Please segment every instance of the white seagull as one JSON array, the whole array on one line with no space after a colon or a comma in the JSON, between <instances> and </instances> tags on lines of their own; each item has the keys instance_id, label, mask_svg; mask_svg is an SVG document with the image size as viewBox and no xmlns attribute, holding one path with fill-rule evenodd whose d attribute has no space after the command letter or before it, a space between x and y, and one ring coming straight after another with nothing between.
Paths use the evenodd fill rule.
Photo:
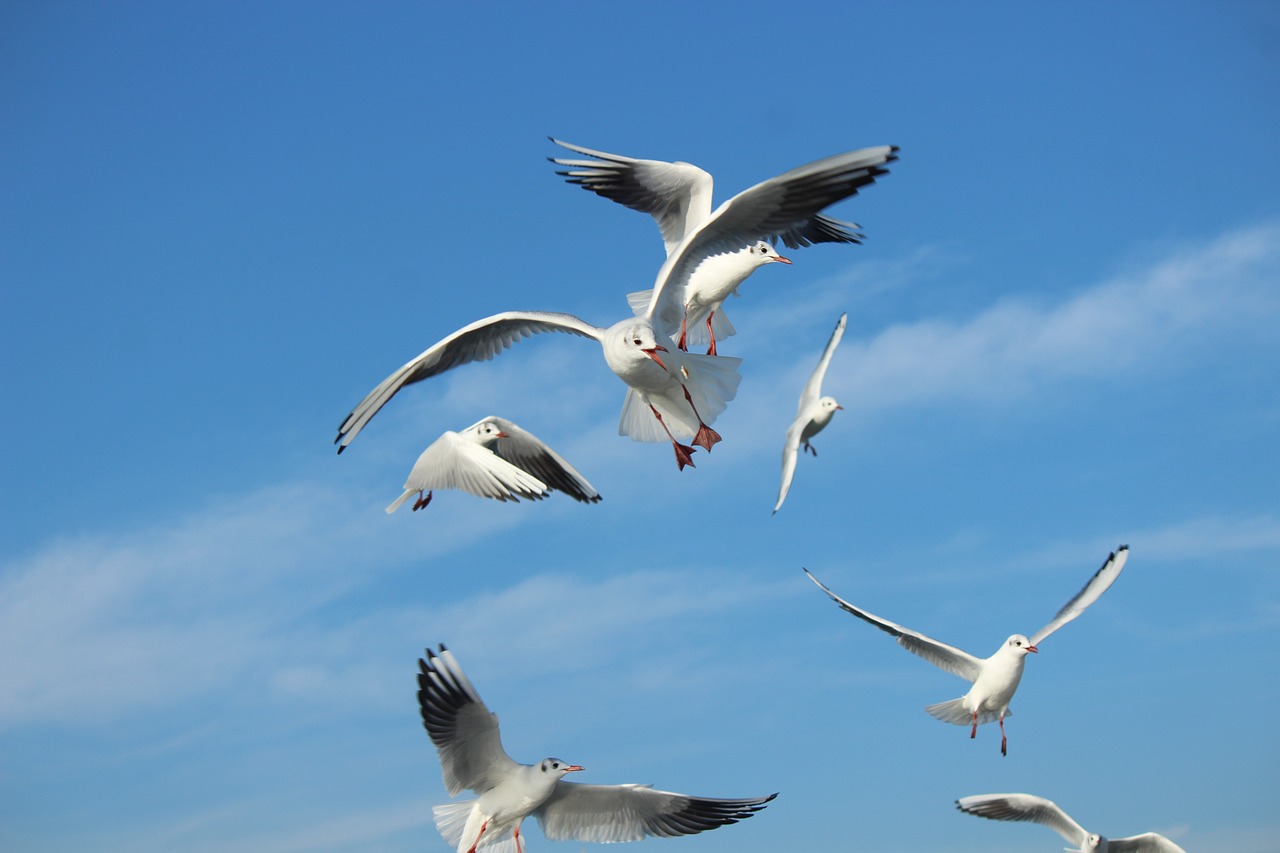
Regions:
<instances>
[{"instance_id":1,"label":"white seagull","mask_svg":"<svg viewBox=\"0 0 1280 853\"><path fill-rule=\"evenodd\" d=\"M823 430L837 411L843 408L833 396L821 396L821 386L832 356L842 337L846 326L847 314L842 313L815 369L809 378L800 396L796 418L788 429L782 456L782 475L779 493L773 513L777 512L785 500L792 482L800 447L816 456L816 450L810 445L810 439Z\"/></svg>"},{"instance_id":2,"label":"white seagull","mask_svg":"<svg viewBox=\"0 0 1280 853\"><path fill-rule=\"evenodd\" d=\"M421 453L406 480L403 494L385 509L390 515L415 493L419 496L412 509L416 511L429 505L433 489L458 489L480 496L504 501L535 500L548 496L551 490L561 490L577 501L594 503L601 500L600 495L574 467L538 438L509 420L495 416L489 416L459 432L447 431Z\"/></svg>"},{"instance_id":3,"label":"white seagull","mask_svg":"<svg viewBox=\"0 0 1280 853\"><path fill-rule=\"evenodd\" d=\"M1012 714L1009 704L1020 682L1027 654L1038 652L1038 644L1061 627L1077 618L1113 584L1127 561L1129 546L1123 545L1111 554L1080 592L1064 605L1051 621L1029 638L1021 634L1012 634L997 651L985 660L858 608L838 596L805 569L811 580L844 610L896 637L899 645L944 670L973 683L972 687L963 697L925 707L926 712L942 721L960 725L972 724L971 738L976 737L977 726L999 719L1002 755L1007 753L1007 741L1003 725L1004 717Z\"/></svg>"},{"instance_id":4,"label":"white seagull","mask_svg":"<svg viewBox=\"0 0 1280 853\"><path fill-rule=\"evenodd\" d=\"M448 803L432 809L439 832L460 853L524 853L520 829L524 817L534 816L548 839L608 843L640 840L647 836L670 837L693 834L748 819L776 796L742 799L710 799L657 790L647 785L597 785L566 782L561 777L585 768L551 757L531 766L517 763L507 755L501 744L497 715L489 711L451 653L441 643L438 654L426 649L426 659L419 659L418 696L424 725L439 753L445 786L451 797L468 788L478 793L478 799Z\"/></svg>"},{"instance_id":5,"label":"white seagull","mask_svg":"<svg viewBox=\"0 0 1280 853\"><path fill-rule=\"evenodd\" d=\"M690 163L637 159L586 148L552 138L553 143L593 159L547 158L568 170L556 172L569 182L653 217L661 231L668 255L675 251L686 236L712 217L713 177ZM709 342L708 354L716 354L716 340L736 333L720 306L754 270L769 263L792 263L768 242L760 241L739 250L707 257L689 279L685 294L685 312L678 341L680 348ZM793 249L823 242L860 243L864 235L847 229L860 227L816 213L771 237ZM863 156L861 181L850 195L888 172L883 166L896 158L897 147L884 146L851 153ZM751 204L757 198L784 190L792 176L812 166L806 166L756 185L720 206ZM652 292L640 291L627 295L632 307L638 314L647 308Z\"/></svg>"},{"instance_id":6,"label":"white seagull","mask_svg":"<svg viewBox=\"0 0 1280 853\"><path fill-rule=\"evenodd\" d=\"M479 320L451 334L399 368L372 390L341 423L335 440L340 454L384 404L404 386L425 379L466 363L491 359L516 341L536 333L561 332L592 338L601 345L606 363L628 387L618 432L643 442L671 440L679 467L692 464L692 447L679 443L677 436L709 450L721 437L709 427L737 393L740 359L671 351L657 341L674 336L684 318L683 295L692 272L708 257L745 248L760 240L795 231L822 209L856 192L867 180L869 160L887 161L895 149L888 146L836 155L788 172L730 200L684 237L659 270L646 312L603 329L566 313L507 311Z\"/></svg>"},{"instance_id":7,"label":"white seagull","mask_svg":"<svg viewBox=\"0 0 1280 853\"><path fill-rule=\"evenodd\" d=\"M1183 848L1161 835L1150 832L1130 837L1110 839L1095 833L1089 833L1052 801L1041 797L1021 793L989 794L965 797L956 801L957 808L966 813L995 820L1036 822L1048 826L1076 847L1066 849L1068 853L1187 853Z\"/></svg>"}]
</instances>

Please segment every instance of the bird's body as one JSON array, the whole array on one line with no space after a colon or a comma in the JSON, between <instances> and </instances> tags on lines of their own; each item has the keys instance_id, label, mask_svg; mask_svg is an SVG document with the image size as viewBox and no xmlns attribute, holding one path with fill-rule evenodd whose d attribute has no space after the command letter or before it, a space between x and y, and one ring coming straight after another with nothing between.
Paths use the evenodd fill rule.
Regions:
<instances>
[{"instance_id":1,"label":"bird's body","mask_svg":"<svg viewBox=\"0 0 1280 853\"><path fill-rule=\"evenodd\" d=\"M459 432L447 431L421 453L405 482L404 491L385 511L390 515L416 493L420 496L413 509L422 509L428 504L434 489L456 489L501 501L536 500L547 496L551 490L559 490L582 502L598 502L601 498L594 488L574 467L538 438L509 420L495 416L489 416Z\"/></svg>"},{"instance_id":2,"label":"bird's body","mask_svg":"<svg viewBox=\"0 0 1280 853\"><path fill-rule=\"evenodd\" d=\"M974 795L956 800L956 807L966 813L995 820L1036 822L1048 826L1076 847L1068 848L1068 853L1187 853L1181 847L1162 835L1150 832L1130 837L1110 839L1095 833L1089 833L1052 801L1033 795L1019 793Z\"/></svg>"},{"instance_id":3,"label":"bird's body","mask_svg":"<svg viewBox=\"0 0 1280 853\"><path fill-rule=\"evenodd\" d=\"M1128 547L1122 546L1113 552L1080 592L1064 605L1050 622L1029 638L1021 634L1012 634L992 656L983 659L872 614L851 604L833 592L805 569L811 580L845 611L896 637L899 645L939 667L972 683L970 690L962 697L928 706L924 709L938 720L960 725L971 725L971 738L976 736L977 725L999 720L1001 732L1001 753L1007 753L1007 740L1004 730L1004 718L1012 714L1009 705L1020 683L1027 654L1037 652L1039 643L1062 626L1075 619L1113 584L1127 561Z\"/></svg>"},{"instance_id":4,"label":"bird's body","mask_svg":"<svg viewBox=\"0 0 1280 853\"><path fill-rule=\"evenodd\" d=\"M808 164L751 187L712 210L713 177L690 163L637 159L586 148L553 139L556 144L592 159L551 158L552 162L569 170L558 172L570 182L653 217L661 230L668 257L677 252L684 241L705 227L720 228L717 219L730 223L744 215L754 216L753 208L795 203L814 190L831 200L822 205L806 205L807 215L791 218L785 227L759 236L779 240L792 249L823 242L860 243L863 235L849 229L859 226L824 216L819 211L836 200L849 197L887 172L884 165L897 158L895 146L862 149ZM716 353L716 341L736 332L720 306L757 268L773 262L792 263L777 253L769 242L727 246L705 253L691 272L684 291L679 345L708 343L708 354ZM653 291L638 291L628 295L629 303L639 314L649 303Z\"/></svg>"},{"instance_id":5,"label":"bird's body","mask_svg":"<svg viewBox=\"0 0 1280 853\"><path fill-rule=\"evenodd\" d=\"M534 815L548 838L596 842L637 841L647 836L686 835L738 822L761 810L774 796L744 799L709 799L662 791L641 785L582 785L563 781L564 775L584 768L551 757L533 765L519 764L509 757L501 745L496 714L490 713L450 652L442 644L437 654L429 650L420 662L418 699L425 728L439 752L445 786L451 796L469 788L477 793L477 799L444 804L433 809L437 828L458 853L522 853L521 821Z\"/></svg>"},{"instance_id":6,"label":"bird's body","mask_svg":"<svg viewBox=\"0 0 1280 853\"><path fill-rule=\"evenodd\" d=\"M835 398L821 395L822 383L834 352L841 340L847 323L847 314L842 313L830 337L818 364L806 383L799 400L796 417L788 429L782 456L782 476L777 500L773 513L777 512L787 497L793 478L798 457L802 448L816 456L816 452L809 441L827 426L836 412L842 408Z\"/></svg>"}]
</instances>

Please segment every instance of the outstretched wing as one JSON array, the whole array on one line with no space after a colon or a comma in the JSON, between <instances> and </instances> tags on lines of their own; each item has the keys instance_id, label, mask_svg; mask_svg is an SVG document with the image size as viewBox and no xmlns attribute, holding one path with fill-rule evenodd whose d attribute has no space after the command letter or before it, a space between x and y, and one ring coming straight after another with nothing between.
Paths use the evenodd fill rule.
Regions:
<instances>
[{"instance_id":1,"label":"outstretched wing","mask_svg":"<svg viewBox=\"0 0 1280 853\"><path fill-rule=\"evenodd\" d=\"M779 492L773 513L776 514L786 499L793 479L798 458L801 435L806 421L801 415L792 423L787 432L782 455L782 471Z\"/></svg>"},{"instance_id":2,"label":"outstretched wing","mask_svg":"<svg viewBox=\"0 0 1280 853\"><path fill-rule=\"evenodd\" d=\"M899 645L944 670L972 682L977 679L981 671L982 661L971 654L889 621L856 607L838 596L805 569L809 578L845 611L896 637Z\"/></svg>"},{"instance_id":3,"label":"outstretched wing","mask_svg":"<svg viewBox=\"0 0 1280 853\"><path fill-rule=\"evenodd\" d=\"M995 820L1036 822L1048 826L1070 843L1079 847L1089 834L1058 806L1050 800L1029 794L1010 793L1006 794L988 794L965 797L956 801L957 808L966 813Z\"/></svg>"},{"instance_id":4,"label":"outstretched wing","mask_svg":"<svg viewBox=\"0 0 1280 853\"><path fill-rule=\"evenodd\" d=\"M1108 847L1109 853L1187 853L1184 849L1169 839L1159 834L1149 832L1140 835L1122 838L1108 839Z\"/></svg>"},{"instance_id":5,"label":"outstretched wing","mask_svg":"<svg viewBox=\"0 0 1280 853\"><path fill-rule=\"evenodd\" d=\"M441 489L457 489L479 496L503 501L524 499L537 500L549 495L548 484L533 473L500 457L488 448L451 430L435 441L419 456L404 485L404 493L386 509L391 514L412 494L422 491Z\"/></svg>"},{"instance_id":6,"label":"outstretched wing","mask_svg":"<svg viewBox=\"0 0 1280 853\"><path fill-rule=\"evenodd\" d=\"M481 793L491 788L518 766L505 752L501 744L497 716L489 711L451 653L440 643L438 654L426 649L426 659L419 659L418 698L424 725L439 754L445 786L451 797L468 788Z\"/></svg>"},{"instance_id":7,"label":"outstretched wing","mask_svg":"<svg viewBox=\"0 0 1280 853\"><path fill-rule=\"evenodd\" d=\"M808 404L819 399L822 395L821 391L823 381L834 352L843 337L847 322L847 313L842 313L834 329L815 369L809 378L801 394L797 411L799 413L803 412Z\"/></svg>"},{"instance_id":8,"label":"outstretched wing","mask_svg":"<svg viewBox=\"0 0 1280 853\"><path fill-rule=\"evenodd\" d=\"M670 837L689 835L734 823L752 816L776 796L742 799L710 799L657 790L645 785L591 785L559 781L549 799L534 813L546 837L552 840L572 840L601 843L637 841L649 836Z\"/></svg>"},{"instance_id":9,"label":"outstretched wing","mask_svg":"<svg viewBox=\"0 0 1280 853\"><path fill-rule=\"evenodd\" d=\"M1064 625L1077 618L1113 584L1124 567L1128 556L1128 545L1122 545L1116 551L1111 553L1102 566L1076 596L1060 609L1053 619L1030 638L1031 645L1036 645Z\"/></svg>"},{"instance_id":10,"label":"outstretched wing","mask_svg":"<svg viewBox=\"0 0 1280 853\"><path fill-rule=\"evenodd\" d=\"M713 179L709 173L689 163L636 159L582 147L549 137L554 144L595 159L587 160L547 158L557 165L568 167L568 171L556 171L570 183L578 185L603 197L652 216L660 228L668 255L678 245L688 232L708 218L711 212Z\"/></svg>"},{"instance_id":11,"label":"outstretched wing","mask_svg":"<svg viewBox=\"0 0 1280 853\"><path fill-rule=\"evenodd\" d=\"M367 395L340 424L335 442L340 454L380 409L404 386L429 378L466 363L491 359L516 342L526 337L545 332L562 332L601 340L602 330L570 314L547 312L508 311L479 320L451 334L396 370Z\"/></svg>"},{"instance_id":12,"label":"outstretched wing","mask_svg":"<svg viewBox=\"0 0 1280 853\"><path fill-rule=\"evenodd\" d=\"M688 233L679 246L670 253L656 279L647 314L650 318L667 316L670 300L682 311L685 286L693 272L706 258L722 253L739 251L760 240L785 238L786 245L793 247L835 237L831 227L839 227L835 220L825 220L835 225L813 226L810 221L826 207L851 196L887 172L885 165L897 158L897 146L879 146L832 156L797 168L745 190L719 206L707 220Z\"/></svg>"},{"instance_id":13,"label":"outstretched wing","mask_svg":"<svg viewBox=\"0 0 1280 853\"><path fill-rule=\"evenodd\" d=\"M592 485L566 460L534 435L511 421L497 416L491 416L486 419L495 423L506 436L498 439L494 446L494 453L544 482L548 487L561 491L578 501L596 503L602 498Z\"/></svg>"}]
</instances>

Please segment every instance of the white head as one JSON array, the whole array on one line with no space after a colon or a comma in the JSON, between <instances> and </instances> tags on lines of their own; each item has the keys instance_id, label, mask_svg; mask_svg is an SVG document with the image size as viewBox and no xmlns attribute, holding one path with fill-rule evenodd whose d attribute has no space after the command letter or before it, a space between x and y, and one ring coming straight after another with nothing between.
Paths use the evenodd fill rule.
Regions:
<instances>
[{"instance_id":1,"label":"white head","mask_svg":"<svg viewBox=\"0 0 1280 853\"><path fill-rule=\"evenodd\" d=\"M820 409L824 412L834 413L837 410L843 410L843 407L838 403L834 397L830 396L823 396L818 401Z\"/></svg>"},{"instance_id":2,"label":"white head","mask_svg":"<svg viewBox=\"0 0 1280 853\"><path fill-rule=\"evenodd\" d=\"M746 250L753 259L758 267L766 264L778 262L791 265L792 261L778 253L770 243L764 241L760 241L755 244Z\"/></svg>"},{"instance_id":3,"label":"white head","mask_svg":"<svg viewBox=\"0 0 1280 853\"><path fill-rule=\"evenodd\" d=\"M1038 652L1037 647L1031 644L1030 640L1025 635L1015 634L1008 637L1005 644L1005 649L1020 658L1029 653L1034 653Z\"/></svg>"},{"instance_id":4,"label":"white head","mask_svg":"<svg viewBox=\"0 0 1280 853\"><path fill-rule=\"evenodd\" d=\"M666 367L659 353L668 352L667 348L657 342L651 324L633 319L618 322L605 332L605 346L606 358L610 360L612 367L612 359L621 356L628 360L641 359L650 359L665 369Z\"/></svg>"},{"instance_id":5,"label":"white head","mask_svg":"<svg viewBox=\"0 0 1280 853\"><path fill-rule=\"evenodd\" d=\"M1109 846L1107 839L1097 833L1087 835L1078 851L1073 849L1067 853L1107 853Z\"/></svg>"},{"instance_id":6,"label":"white head","mask_svg":"<svg viewBox=\"0 0 1280 853\"><path fill-rule=\"evenodd\" d=\"M506 433L501 430L496 423L490 420L484 420L467 429L463 434L468 438L485 447L491 448L498 439L508 437Z\"/></svg>"},{"instance_id":7,"label":"white head","mask_svg":"<svg viewBox=\"0 0 1280 853\"><path fill-rule=\"evenodd\" d=\"M541 774L547 774L555 780L558 780L569 772L580 771L584 769L581 765L572 765L560 759L552 757L544 758L539 764L538 769Z\"/></svg>"}]
</instances>

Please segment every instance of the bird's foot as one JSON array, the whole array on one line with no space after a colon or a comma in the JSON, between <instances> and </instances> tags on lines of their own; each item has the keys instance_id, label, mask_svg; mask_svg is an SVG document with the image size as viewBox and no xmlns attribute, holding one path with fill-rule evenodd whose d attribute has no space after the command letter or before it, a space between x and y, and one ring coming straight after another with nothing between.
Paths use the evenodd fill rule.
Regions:
<instances>
[{"instance_id":1,"label":"bird's foot","mask_svg":"<svg viewBox=\"0 0 1280 853\"><path fill-rule=\"evenodd\" d=\"M1002 735L1001 748L1001 752L1002 756L1007 756L1007 738Z\"/></svg>"},{"instance_id":2,"label":"bird's foot","mask_svg":"<svg viewBox=\"0 0 1280 853\"><path fill-rule=\"evenodd\" d=\"M415 511L425 508L432 500L433 493L429 491L423 497L423 493L420 489L418 498L411 509Z\"/></svg>"},{"instance_id":3,"label":"bird's foot","mask_svg":"<svg viewBox=\"0 0 1280 853\"><path fill-rule=\"evenodd\" d=\"M805 442L804 446L804 450L811 454L816 458L817 456L816 450L809 442Z\"/></svg>"},{"instance_id":4,"label":"bird's foot","mask_svg":"<svg viewBox=\"0 0 1280 853\"><path fill-rule=\"evenodd\" d=\"M715 356L718 354L717 350L716 342L713 335L707 350L707 355Z\"/></svg>"},{"instance_id":5,"label":"bird's foot","mask_svg":"<svg viewBox=\"0 0 1280 853\"><path fill-rule=\"evenodd\" d=\"M695 451L693 447L681 444L673 440L672 442L679 470L683 470L685 466L696 467L692 460L692 455Z\"/></svg>"},{"instance_id":6,"label":"bird's foot","mask_svg":"<svg viewBox=\"0 0 1280 853\"><path fill-rule=\"evenodd\" d=\"M701 446L709 452L714 445L722 440L720 435L705 424L700 423L698 431L693 441L694 445Z\"/></svg>"}]
</instances>

